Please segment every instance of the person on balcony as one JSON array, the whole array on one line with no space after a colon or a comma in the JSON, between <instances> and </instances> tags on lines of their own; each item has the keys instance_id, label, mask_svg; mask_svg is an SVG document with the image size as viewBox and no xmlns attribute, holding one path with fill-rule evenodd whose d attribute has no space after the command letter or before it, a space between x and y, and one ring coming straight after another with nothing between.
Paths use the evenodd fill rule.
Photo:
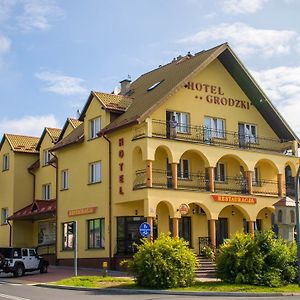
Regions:
<instances>
[{"instance_id":1,"label":"person on balcony","mask_svg":"<svg viewBox=\"0 0 300 300\"><path fill-rule=\"evenodd\" d=\"M174 114L169 122L170 132L170 138L176 138L177 132L177 128L178 122L176 120Z\"/></svg>"}]
</instances>

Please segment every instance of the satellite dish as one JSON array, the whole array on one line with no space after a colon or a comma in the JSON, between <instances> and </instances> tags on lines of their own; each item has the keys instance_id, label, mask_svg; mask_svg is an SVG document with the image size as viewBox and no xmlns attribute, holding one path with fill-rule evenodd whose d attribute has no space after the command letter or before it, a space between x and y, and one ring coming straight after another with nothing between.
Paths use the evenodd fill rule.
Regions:
<instances>
[{"instance_id":1,"label":"satellite dish","mask_svg":"<svg viewBox=\"0 0 300 300\"><path fill-rule=\"evenodd\" d=\"M118 95L120 94L121 90L121 86L119 85L115 87L113 93L113 94Z\"/></svg>"}]
</instances>

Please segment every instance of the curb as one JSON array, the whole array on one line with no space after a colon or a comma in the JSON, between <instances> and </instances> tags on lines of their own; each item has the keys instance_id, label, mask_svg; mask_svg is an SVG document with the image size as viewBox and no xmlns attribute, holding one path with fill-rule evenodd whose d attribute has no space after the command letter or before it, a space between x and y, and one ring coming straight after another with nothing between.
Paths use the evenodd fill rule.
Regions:
<instances>
[{"instance_id":1,"label":"curb","mask_svg":"<svg viewBox=\"0 0 300 300\"><path fill-rule=\"evenodd\" d=\"M151 290L143 289L139 290L135 289L106 288L89 288L70 286L52 285L41 283L37 284L34 284L34 286L45 288L58 289L66 290L87 291L96 291L100 293L106 294L110 294L114 295L116 294L123 295L146 294L156 294L169 295L200 296L217 296L224 297L228 296L235 297L270 297L291 296L299 296L300 293L279 293L281 292L267 293L263 292L261 293L257 293L227 292L204 292L180 291L158 290Z\"/></svg>"}]
</instances>

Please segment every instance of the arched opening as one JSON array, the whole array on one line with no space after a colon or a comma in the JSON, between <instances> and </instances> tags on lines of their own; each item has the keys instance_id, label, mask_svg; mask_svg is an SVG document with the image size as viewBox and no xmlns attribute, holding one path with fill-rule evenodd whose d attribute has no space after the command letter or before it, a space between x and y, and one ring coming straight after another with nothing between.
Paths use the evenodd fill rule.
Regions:
<instances>
[{"instance_id":1,"label":"arched opening","mask_svg":"<svg viewBox=\"0 0 300 300\"><path fill-rule=\"evenodd\" d=\"M274 209L273 209L266 207L262 209L261 209L257 215L255 223L255 231L263 231L272 229L274 225Z\"/></svg>"},{"instance_id":2,"label":"arched opening","mask_svg":"<svg viewBox=\"0 0 300 300\"><path fill-rule=\"evenodd\" d=\"M288 164L285 168L285 179L286 195L289 196L294 196L295 194L295 176L294 178L292 174L292 170L291 168Z\"/></svg>"},{"instance_id":3,"label":"arched opening","mask_svg":"<svg viewBox=\"0 0 300 300\"><path fill-rule=\"evenodd\" d=\"M157 225L157 234L164 233L169 234L172 232L172 228L171 217L173 215L172 208L171 204L165 201L160 201L162 202L159 202L156 208L156 219L154 220L154 224Z\"/></svg>"},{"instance_id":4,"label":"arched opening","mask_svg":"<svg viewBox=\"0 0 300 300\"><path fill-rule=\"evenodd\" d=\"M133 188L135 189L142 188L146 186L146 172L145 167L146 169L146 163L142 158L142 151L140 147L138 146L136 147L135 147L132 153L132 159L133 179Z\"/></svg>"}]
</instances>

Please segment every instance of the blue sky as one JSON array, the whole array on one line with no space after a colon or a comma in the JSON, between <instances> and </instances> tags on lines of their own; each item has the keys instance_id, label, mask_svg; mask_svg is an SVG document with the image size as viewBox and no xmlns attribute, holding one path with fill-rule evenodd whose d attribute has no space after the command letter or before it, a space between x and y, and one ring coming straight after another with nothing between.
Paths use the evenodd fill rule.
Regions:
<instances>
[{"instance_id":1,"label":"blue sky","mask_svg":"<svg viewBox=\"0 0 300 300\"><path fill-rule=\"evenodd\" d=\"M298 135L300 136L300 24L299 16L300 8L300 0L150 0L105 1L97 0L74 1L68 0L0 0L0 135L5 132L40 136L44 126L61 127L67 117L75 117L77 109L82 108L91 90L111 92L120 81L130 75L133 80L143 73L171 61L174 57L186 54L189 50L193 53L206 49L227 41Z\"/></svg>"}]
</instances>

